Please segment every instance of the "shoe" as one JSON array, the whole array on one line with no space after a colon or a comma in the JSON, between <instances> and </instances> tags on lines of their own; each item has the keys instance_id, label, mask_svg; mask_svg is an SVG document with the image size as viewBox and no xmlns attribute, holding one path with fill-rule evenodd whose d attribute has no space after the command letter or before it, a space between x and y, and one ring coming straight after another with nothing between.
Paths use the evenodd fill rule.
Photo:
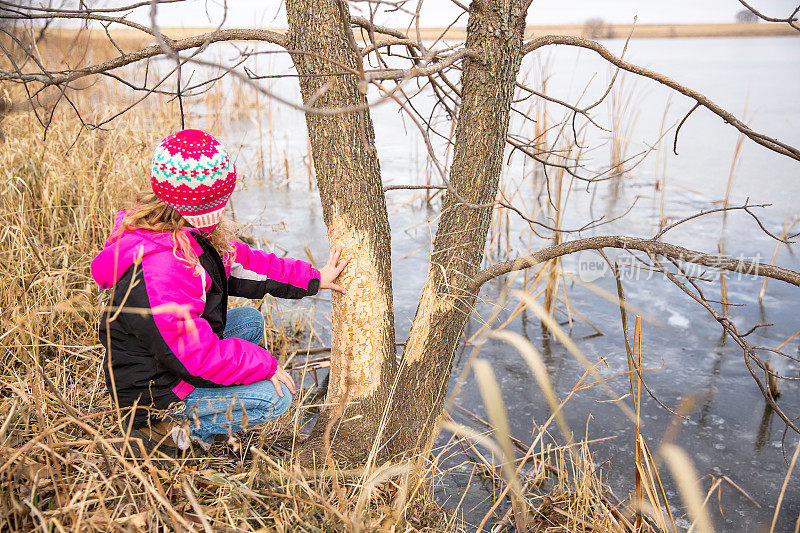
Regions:
<instances>
[{"instance_id":1,"label":"shoe","mask_svg":"<svg viewBox=\"0 0 800 533\"><path fill-rule=\"evenodd\" d=\"M164 420L138 428L131 429L130 434L130 438L139 439L148 453L152 453L157 450L159 452L173 458L179 457L192 447L188 446L181 447L173 437L176 426L171 422Z\"/></svg>"},{"instance_id":2,"label":"shoe","mask_svg":"<svg viewBox=\"0 0 800 533\"><path fill-rule=\"evenodd\" d=\"M173 425L170 434L173 442L178 449L183 450L190 449L193 443L198 445L203 451L208 452L212 446L213 442L207 442L198 436L192 433L186 429L177 425Z\"/></svg>"}]
</instances>

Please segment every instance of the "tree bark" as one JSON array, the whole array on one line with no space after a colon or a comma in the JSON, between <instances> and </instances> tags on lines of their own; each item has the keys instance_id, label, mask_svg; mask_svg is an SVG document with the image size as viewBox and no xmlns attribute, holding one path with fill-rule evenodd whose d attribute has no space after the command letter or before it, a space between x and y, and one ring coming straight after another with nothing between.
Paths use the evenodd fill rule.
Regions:
<instances>
[{"instance_id":1,"label":"tree bark","mask_svg":"<svg viewBox=\"0 0 800 533\"><path fill-rule=\"evenodd\" d=\"M327 403L342 406L323 408L305 448L319 462L328 445L336 458L349 463L362 462L371 448L397 366L392 299L389 225L372 125L365 95L359 91L359 76L361 59L352 34L347 3L341 0L289 0L286 4L290 30L289 42L293 60L300 77L300 89L305 105L321 109L359 107L363 110L332 114L306 113L306 121L324 218L331 244L344 245L344 255L353 258L339 279L347 294L332 293L332 353Z\"/></svg>"},{"instance_id":2,"label":"tree bark","mask_svg":"<svg viewBox=\"0 0 800 533\"><path fill-rule=\"evenodd\" d=\"M482 0L471 3L467 34L466 47L477 54L466 62L462 77L462 97L455 135L454 157L449 178L451 187L443 201L442 213L433 246L427 279L406 347L391 411L392 416L388 431L396 435L388 447L395 455L428 445L443 405L455 350L466 321L473 308L477 292L470 283L481 263L493 207L475 207L464 203L483 205L492 203L496 197L508 127L511 103L521 60L527 3L523 0Z\"/></svg>"}]
</instances>

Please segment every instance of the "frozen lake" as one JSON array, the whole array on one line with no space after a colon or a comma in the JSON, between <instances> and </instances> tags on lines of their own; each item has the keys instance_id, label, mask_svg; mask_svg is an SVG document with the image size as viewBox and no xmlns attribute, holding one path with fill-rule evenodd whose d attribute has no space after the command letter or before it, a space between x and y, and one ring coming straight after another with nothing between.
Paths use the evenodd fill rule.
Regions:
<instances>
[{"instance_id":1,"label":"frozen lake","mask_svg":"<svg viewBox=\"0 0 800 533\"><path fill-rule=\"evenodd\" d=\"M769 523L787 468L780 448L784 425L769 409L748 372L741 351L705 311L660 275L633 269L623 282L628 300L646 313L642 350L644 378L661 401L672 408L688 395L695 395L697 404L675 439L694 460L705 492L717 477L728 476L761 505L760 509L726 482L722 484L721 516L714 496L708 506L720 531L755 531ZM663 183L663 215L676 218L719 206L726 193L738 132L710 113L699 108L683 126L678 143L679 157L672 154L672 131L664 139L661 146L625 176L588 188L564 176L562 228L577 228L602 215L609 221L633 207L623 219L563 239L604 234L623 234L650 238L660 228ZM760 131L797 147L800 143L800 38L632 40L626 58L665 74L701 92ZM247 185L232 198L237 220L253 223L253 233L301 258L306 245L318 262L325 258L327 242L316 188L309 190L306 134L303 114L274 103L259 121L253 112L231 124L224 141L242 146L237 163ZM387 192L392 232L393 278L398 341L405 340L422 289L439 205L426 206L419 191ZM800 164L745 140L733 178L729 204L768 203L773 206L758 211L766 227L778 234L787 218L800 215ZM634 426L619 411L598 388L574 395L564 411L574 433L582 436L588 420L588 438L616 437L591 446L614 492L622 499L633 489ZM747 337L754 344L775 348L800 329L798 288L770 280L762 306L757 299L763 281L740 277L728 277L729 312L742 331L760 323L774 323ZM602 93L612 70L590 51L549 47L527 56L522 75L536 89L547 74L546 94L572 103L588 87L581 103L591 102ZM601 373L608 377L628 370L618 307L565 277L569 304L604 335L573 315L572 336L592 363L605 359ZM657 145L663 125L673 126L694 103L647 80L625 76L618 98L627 100L621 121L626 128L629 156ZM393 103L372 108L384 184L440 182L429 168L419 134ZM664 241L715 254L722 240L727 254L770 261L777 245L746 214L735 212L726 216L706 216L667 233ZM500 341L487 341L480 354L494 365L517 439L528 442L533 424L545 421L550 412L527 366L514 349ZM572 389L584 370L561 345L543 335L538 320L529 314L516 317L505 327L524 335L541 351L560 398ZM546 202L537 165L517 152L503 172L503 186L527 212ZM489 261L503 260L547 244L511 213L510 252L504 234L500 252L490 243ZM504 283L521 289L523 275L497 279L486 285L465 334L468 339L491 313ZM652 450L657 448L672 415L643 393L642 432ZM608 133L595 129L587 134L585 143L595 147L581 160L591 169L609 165ZM796 471L785 495L778 530L791 531L800 510L800 485ZM796 381L782 380L780 403L790 415L800 415L800 387ZM486 414L472 375L456 401L477 414ZM473 483L463 507L481 517L489 505L483 488ZM781 375L799 378L800 364L774 355L771 362ZM268 55L269 67L259 58L262 71L291 73L287 57ZM329 303L316 302L317 329L327 343ZM781 245L775 264L800 270L800 257ZM298 99L295 79L275 80L274 91ZM531 122L514 119L511 131L533 138ZM605 102L595 110L599 122L608 125L613 112ZM615 294L613 277L606 272L593 284ZM608 383L621 396L629 389L625 374ZM549 103L546 109L552 123L564 116L564 109ZM719 281L702 284L710 296L719 299ZM453 376L460 372L468 351L457 353ZM505 321L518 302L511 301L494 324ZM451 125L441 116L436 130L448 135ZM791 432L786 439L789 458L798 440ZM575 272L577 258L564 258L564 269ZM624 43L609 40L603 43L618 54ZM667 488L673 506L680 501L670 481ZM784 349L791 355L798 356L797 338ZM455 489L464 481L454 474L447 482ZM630 257L611 251L611 257Z\"/></svg>"}]
</instances>

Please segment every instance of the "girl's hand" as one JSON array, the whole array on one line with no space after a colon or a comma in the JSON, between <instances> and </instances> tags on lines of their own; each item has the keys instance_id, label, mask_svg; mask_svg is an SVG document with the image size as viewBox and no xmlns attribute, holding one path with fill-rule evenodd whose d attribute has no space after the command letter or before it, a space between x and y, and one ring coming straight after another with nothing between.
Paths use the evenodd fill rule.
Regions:
<instances>
[{"instance_id":1,"label":"girl's hand","mask_svg":"<svg viewBox=\"0 0 800 533\"><path fill-rule=\"evenodd\" d=\"M274 375L269 379L274 385L279 397L283 397L284 395L282 388L280 384L284 383L293 395L296 394L296 389L295 384L290 374L281 367L277 365Z\"/></svg>"},{"instance_id":2,"label":"girl's hand","mask_svg":"<svg viewBox=\"0 0 800 533\"><path fill-rule=\"evenodd\" d=\"M334 245L331 250L327 263L320 271L320 288L335 290L344 293L345 291L343 286L333 283L335 280L350 261L349 256L341 260L341 254L344 248L340 245Z\"/></svg>"}]
</instances>

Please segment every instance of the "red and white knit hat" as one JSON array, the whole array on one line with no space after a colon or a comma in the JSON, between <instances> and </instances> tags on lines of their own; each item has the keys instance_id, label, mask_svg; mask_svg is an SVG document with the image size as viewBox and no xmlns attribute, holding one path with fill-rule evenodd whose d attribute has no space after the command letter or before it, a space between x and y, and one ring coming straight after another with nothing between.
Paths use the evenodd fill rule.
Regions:
<instances>
[{"instance_id":1,"label":"red and white knit hat","mask_svg":"<svg viewBox=\"0 0 800 533\"><path fill-rule=\"evenodd\" d=\"M199 130L185 129L166 137L156 148L151 173L151 184L154 194L181 214L192 226L207 232L211 231L220 221L225 207L235 187L236 181L236 170L226 150L212 135Z\"/></svg>"}]
</instances>

